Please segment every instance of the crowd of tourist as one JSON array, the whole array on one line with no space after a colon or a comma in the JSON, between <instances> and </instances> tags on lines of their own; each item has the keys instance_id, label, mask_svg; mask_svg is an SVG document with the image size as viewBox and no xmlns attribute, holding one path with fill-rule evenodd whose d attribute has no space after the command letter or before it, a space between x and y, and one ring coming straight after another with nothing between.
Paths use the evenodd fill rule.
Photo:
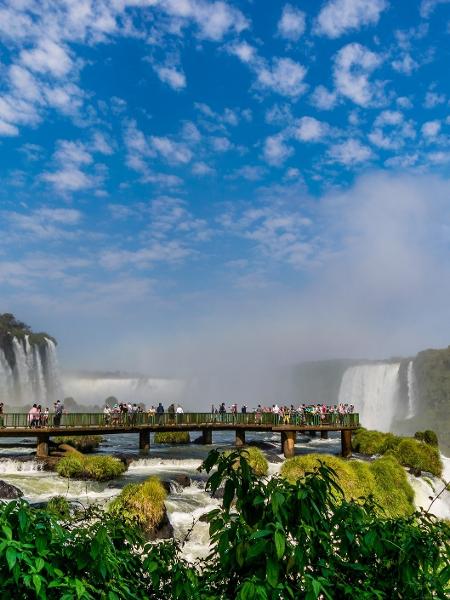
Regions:
<instances>
[{"instance_id":1,"label":"crowd of tourist","mask_svg":"<svg viewBox=\"0 0 450 600\"><path fill-rule=\"evenodd\" d=\"M49 418L50 414L48 406L43 410L41 405L34 403L28 413L28 427L34 428L47 427L49 424ZM60 426L64 408L61 402L58 399L54 404L53 422L52 424L55 428Z\"/></svg>"}]
</instances>

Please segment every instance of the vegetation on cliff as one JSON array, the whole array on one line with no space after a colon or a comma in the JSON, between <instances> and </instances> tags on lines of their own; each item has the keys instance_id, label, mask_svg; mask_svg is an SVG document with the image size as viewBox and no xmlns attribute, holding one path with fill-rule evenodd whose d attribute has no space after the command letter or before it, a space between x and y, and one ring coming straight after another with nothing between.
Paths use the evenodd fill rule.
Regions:
<instances>
[{"instance_id":1,"label":"vegetation on cliff","mask_svg":"<svg viewBox=\"0 0 450 600\"><path fill-rule=\"evenodd\" d=\"M186 444L190 443L190 435L188 431L172 431L170 432L156 432L154 436L154 442L161 444Z\"/></svg>"},{"instance_id":2,"label":"vegetation on cliff","mask_svg":"<svg viewBox=\"0 0 450 600\"><path fill-rule=\"evenodd\" d=\"M316 454L309 454L288 459L283 463L280 474L292 483L305 476L307 472L312 472L319 467L321 463L333 470L336 475L336 482L343 492L343 496L347 501L356 500L362 497L372 496L381 513L390 516L405 516L411 514L414 510L414 493L407 479L405 471L393 457L384 457L371 463L353 460L349 461L332 455ZM340 491L336 490L335 494L340 497Z\"/></svg>"},{"instance_id":3,"label":"vegetation on cliff","mask_svg":"<svg viewBox=\"0 0 450 600\"><path fill-rule=\"evenodd\" d=\"M126 524L136 526L147 535L151 535L156 527L161 523L165 513L165 500L167 495L167 491L161 482L157 477L151 477L141 484L129 484L121 491L120 495L111 502L108 509L109 513L118 518L123 520Z\"/></svg>"},{"instance_id":4,"label":"vegetation on cliff","mask_svg":"<svg viewBox=\"0 0 450 600\"><path fill-rule=\"evenodd\" d=\"M75 451L64 457L56 464L56 472L63 477L75 479L89 479L99 481L107 481L118 477L126 471L126 467L123 462L117 458L109 456L87 456Z\"/></svg>"},{"instance_id":5,"label":"vegetation on cliff","mask_svg":"<svg viewBox=\"0 0 450 600\"><path fill-rule=\"evenodd\" d=\"M343 600L378 598L421 600L429 598L447 598L450 591L450 527L422 511L403 517L388 518L377 513L372 501L347 501L339 490L334 472L324 464L292 483L282 478L267 479L256 476L245 460L245 453L233 453L228 456L212 451L202 467L210 474L206 490L213 493L224 486L223 505L208 514L212 545L210 555L203 561L189 565L181 556L179 544L175 540L147 544L142 526L137 520L124 521L121 510L105 512L91 507L66 522L45 510L34 510L22 499L0 505L0 588L5 598L35 598L39 600L191 600L283 600L290 598L313 600L339 598Z\"/></svg>"},{"instance_id":6,"label":"vegetation on cliff","mask_svg":"<svg viewBox=\"0 0 450 600\"><path fill-rule=\"evenodd\" d=\"M30 344L36 344L38 345L45 342L46 338L51 340L56 344L56 340L51 336L43 332L33 332L27 324L16 319L12 313L4 313L0 315L0 346L2 345L2 341L15 337L19 339L23 339L25 335L28 335Z\"/></svg>"},{"instance_id":7,"label":"vegetation on cliff","mask_svg":"<svg viewBox=\"0 0 450 600\"><path fill-rule=\"evenodd\" d=\"M353 449L357 452L371 456L379 454L382 455L387 454L396 458L401 465L420 471L427 471L438 477L442 475L443 467L438 448L435 446L418 439L398 436L389 433L360 429L354 436L352 441Z\"/></svg>"}]
</instances>

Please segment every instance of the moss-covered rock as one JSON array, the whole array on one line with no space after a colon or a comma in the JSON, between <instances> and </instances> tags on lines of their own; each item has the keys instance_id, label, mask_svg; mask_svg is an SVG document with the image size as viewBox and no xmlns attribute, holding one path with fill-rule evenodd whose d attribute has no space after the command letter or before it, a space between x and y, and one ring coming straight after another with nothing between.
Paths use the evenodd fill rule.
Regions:
<instances>
[{"instance_id":1,"label":"moss-covered rock","mask_svg":"<svg viewBox=\"0 0 450 600\"><path fill-rule=\"evenodd\" d=\"M436 433L434 431L430 430L427 430L423 431L419 431L415 432L414 438L420 441L422 441L432 446L438 447L438 437Z\"/></svg>"},{"instance_id":2,"label":"moss-covered rock","mask_svg":"<svg viewBox=\"0 0 450 600\"><path fill-rule=\"evenodd\" d=\"M188 431L169 431L167 432L156 432L154 436L154 442L160 444L190 444L190 435Z\"/></svg>"},{"instance_id":3,"label":"moss-covered rock","mask_svg":"<svg viewBox=\"0 0 450 600\"><path fill-rule=\"evenodd\" d=\"M60 436L53 438L53 442L59 445L62 444L66 444L82 452L89 453L96 449L102 443L104 438L102 436L90 435L83 436Z\"/></svg>"},{"instance_id":4,"label":"moss-covered rock","mask_svg":"<svg viewBox=\"0 0 450 600\"><path fill-rule=\"evenodd\" d=\"M56 472L63 477L77 479L89 479L99 481L107 481L121 476L126 470L124 463L117 458L109 456L85 456L80 453L75 453L67 455L61 459L56 466Z\"/></svg>"},{"instance_id":5,"label":"moss-covered rock","mask_svg":"<svg viewBox=\"0 0 450 600\"><path fill-rule=\"evenodd\" d=\"M145 482L138 484L129 484L125 486L119 495L109 504L108 511L115 516L125 521L127 524L137 526L142 531L151 539L156 537L156 531L164 520L166 513L165 504L164 504L167 494L165 487L157 477L150 477Z\"/></svg>"},{"instance_id":6,"label":"moss-covered rock","mask_svg":"<svg viewBox=\"0 0 450 600\"><path fill-rule=\"evenodd\" d=\"M344 496L347 500L373 496L375 502L380 508L380 512L388 516L399 516L411 514L414 509L414 493L408 481L405 471L393 457L384 457L372 462L366 462L353 460L349 461L335 456L322 454L311 454L287 459L281 469L281 476L293 483L308 472L313 472L321 462L332 468L336 474L336 481L342 489Z\"/></svg>"},{"instance_id":7,"label":"moss-covered rock","mask_svg":"<svg viewBox=\"0 0 450 600\"><path fill-rule=\"evenodd\" d=\"M377 431L363 430L359 430L354 436L352 441L353 449L357 452L371 456L377 454L394 456L401 465L412 468L417 471L427 471L432 473L437 476L441 477L443 467L439 452L438 447L417 439L408 437L397 436L390 433L382 433ZM431 431L428 437L433 440Z\"/></svg>"},{"instance_id":8,"label":"moss-covered rock","mask_svg":"<svg viewBox=\"0 0 450 600\"><path fill-rule=\"evenodd\" d=\"M400 464L421 471L427 471L438 477L442 476L443 465L437 448L423 442L410 438L403 438L395 449L389 450L387 454L394 456L398 460Z\"/></svg>"},{"instance_id":9,"label":"moss-covered rock","mask_svg":"<svg viewBox=\"0 0 450 600\"><path fill-rule=\"evenodd\" d=\"M243 454L247 461L250 467L254 472L258 476L266 476L268 472L268 462L263 453L259 448L252 446L247 446L243 448L238 451ZM234 451L230 450L225 452L225 454L230 454Z\"/></svg>"}]
</instances>

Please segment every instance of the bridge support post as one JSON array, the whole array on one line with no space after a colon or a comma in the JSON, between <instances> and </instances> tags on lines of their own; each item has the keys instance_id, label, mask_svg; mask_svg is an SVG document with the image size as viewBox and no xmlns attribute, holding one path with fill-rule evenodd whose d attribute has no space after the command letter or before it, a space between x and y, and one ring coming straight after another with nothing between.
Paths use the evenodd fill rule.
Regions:
<instances>
[{"instance_id":1,"label":"bridge support post","mask_svg":"<svg viewBox=\"0 0 450 600\"><path fill-rule=\"evenodd\" d=\"M329 435L328 437L328 430L322 430L321 433L321 439L328 439Z\"/></svg>"},{"instance_id":2,"label":"bridge support post","mask_svg":"<svg viewBox=\"0 0 450 600\"><path fill-rule=\"evenodd\" d=\"M235 432L236 435L235 439L235 443L236 447L241 447L245 445L245 430L243 429L237 429Z\"/></svg>"},{"instance_id":3,"label":"bridge support post","mask_svg":"<svg viewBox=\"0 0 450 600\"><path fill-rule=\"evenodd\" d=\"M352 431L347 429L341 431L341 455L345 458L352 457Z\"/></svg>"},{"instance_id":4,"label":"bridge support post","mask_svg":"<svg viewBox=\"0 0 450 600\"><path fill-rule=\"evenodd\" d=\"M36 458L44 458L49 456L49 435L47 434L38 434L37 439Z\"/></svg>"},{"instance_id":5,"label":"bridge support post","mask_svg":"<svg viewBox=\"0 0 450 600\"><path fill-rule=\"evenodd\" d=\"M210 429L203 429L202 432L202 444L207 445L211 445L212 443L212 430Z\"/></svg>"},{"instance_id":6,"label":"bridge support post","mask_svg":"<svg viewBox=\"0 0 450 600\"><path fill-rule=\"evenodd\" d=\"M140 454L148 454L150 449L150 431L148 430L143 430L139 432L139 450Z\"/></svg>"},{"instance_id":7,"label":"bridge support post","mask_svg":"<svg viewBox=\"0 0 450 600\"><path fill-rule=\"evenodd\" d=\"M295 452L296 432L294 431L281 431L281 440L282 450L285 458L289 458L294 456Z\"/></svg>"}]
</instances>

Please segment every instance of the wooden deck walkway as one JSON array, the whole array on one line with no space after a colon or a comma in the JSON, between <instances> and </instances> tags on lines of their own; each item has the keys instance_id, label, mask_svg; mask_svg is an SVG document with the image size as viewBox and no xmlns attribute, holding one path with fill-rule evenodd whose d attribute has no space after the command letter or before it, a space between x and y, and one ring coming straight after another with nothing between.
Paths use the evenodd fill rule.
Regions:
<instances>
[{"instance_id":1,"label":"wooden deck walkway","mask_svg":"<svg viewBox=\"0 0 450 600\"><path fill-rule=\"evenodd\" d=\"M0 427L0 437L37 437L36 457L41 458L48 456L50 438L59 436L90 435L102 435L134 433L139 435L139 449L141 453L148 453L150 448L150 432L185 431L198 431L202 433L202 443L211 444L213 431L235 431L235 441L237 447L245 445L246 431L280 433L282 450L286 458L293 456L297 433L302 432L320 432L322 438L328 437L328 431L340 431L342 456L351 456L351 435L359 426L359 415L355 413L342 416L330 413L323 415L306 415L303 419L297 414L285 420L270 413L240 413L234 414L194 413L151 415L147 413L108 415L93 413L73 413L63 415L60 424L53 414L49 415L48 423L37 427L30 427L27 413L3 414L3 427Z\"/></svg>"}]
</instances>

